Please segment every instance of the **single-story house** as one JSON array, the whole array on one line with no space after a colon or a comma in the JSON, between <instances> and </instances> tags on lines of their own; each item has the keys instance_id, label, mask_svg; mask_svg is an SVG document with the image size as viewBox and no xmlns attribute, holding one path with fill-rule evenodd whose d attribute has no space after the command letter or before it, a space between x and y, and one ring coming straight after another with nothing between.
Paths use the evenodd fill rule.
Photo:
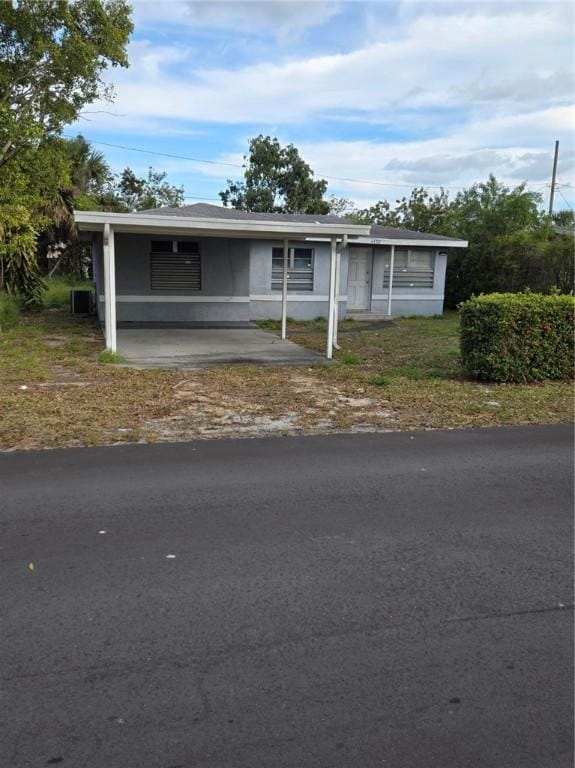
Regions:
<instances>
[{"instance_id":1,"label":"single-story house","mask_svg":"<svg viewBox=\"0 0 575 768\"><path fill-rule=\"evenodd\" d=\"M107 348L116 350L116 323L190 323L241 322L271 318L282 319L282 334L285 338L286 315L303 321L321 316L328 319L327 357L331 357L333 344L337 337L337 321L351 315L430 315L442 313L447 249L466 247L468 242L443 236L380 226L359 225L337 216L253 213L203 203L175 208L162 208L129 214L77 211L74 218L83 237L91 242L99 318L105 323Z\"/></svg>"}]
</instances>

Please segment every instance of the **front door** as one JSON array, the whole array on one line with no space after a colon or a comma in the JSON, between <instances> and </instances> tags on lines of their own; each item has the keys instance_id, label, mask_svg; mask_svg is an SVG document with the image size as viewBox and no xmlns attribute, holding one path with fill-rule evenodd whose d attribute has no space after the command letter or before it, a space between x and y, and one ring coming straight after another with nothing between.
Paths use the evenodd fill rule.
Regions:
<instances>
[{"instance_id":1,"label":"front door","mask_svg":"<svg viewBox=\"0 0 575 768\"><path fill-rule=\"evenodd\" d=\"M368 310L370 307L370 291L372 256L372 251L371 247L356 247L349 248L348 286L347 293L348 297L347 306L348 310L357 311Z\"/></svg>"}]
</instances>

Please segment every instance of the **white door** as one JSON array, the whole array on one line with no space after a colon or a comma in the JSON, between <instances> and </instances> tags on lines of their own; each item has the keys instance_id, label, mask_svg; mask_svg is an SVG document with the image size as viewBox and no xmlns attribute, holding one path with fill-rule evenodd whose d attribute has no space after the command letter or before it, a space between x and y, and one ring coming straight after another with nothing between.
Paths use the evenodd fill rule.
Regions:
<instances>
[{"instance_id":1,"label":"white door","mask_svg":"<svg viewBox=\"0 0 575 768\"><path fill-rule=\"evenodd\" d=\"M372 255L372 251L371 247L356 247L349 248L348 284L347 293L348 297L347 308L354 311L368 310L370 306L370 286Z\"/></svg>"}]
</instances>

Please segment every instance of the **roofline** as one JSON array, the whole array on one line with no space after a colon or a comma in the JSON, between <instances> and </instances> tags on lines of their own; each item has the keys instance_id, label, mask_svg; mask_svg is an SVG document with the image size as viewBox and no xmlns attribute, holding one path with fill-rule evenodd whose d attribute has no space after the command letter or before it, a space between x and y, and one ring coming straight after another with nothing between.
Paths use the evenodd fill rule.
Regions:
<instances>
[{"instance_id":1,"label":"roofline","mask_svg":"<svg viewBox=\"0 0 575 768\"><path fill-rule=\"evenodd\" d=\"M259 237L307 236L320 235L338 237L347 236L353 238L369 235L369 225L360 225L343 222L320 223L266 220L235 220L213 217L188 217L134 213L116 213L96 211L74 211L74 219L80 231L103 231L105 224L109 224L118 232L137 232L168 233L176 231L210 235L214 234Z\"/></svg>"},{"instance_id":2,"label":"roofline","mask_svg":"<svg viewBox=\"0 0 575 768\"><path fill-rule=\"evenodd\" d=\"M468 241L451 238L444 238L446 239L436 238L427 240L423 238L386 238L360 236L354 240L354 244L382 245L438 247L451 248L468 248Z\"/></svg>"}]
</instances>

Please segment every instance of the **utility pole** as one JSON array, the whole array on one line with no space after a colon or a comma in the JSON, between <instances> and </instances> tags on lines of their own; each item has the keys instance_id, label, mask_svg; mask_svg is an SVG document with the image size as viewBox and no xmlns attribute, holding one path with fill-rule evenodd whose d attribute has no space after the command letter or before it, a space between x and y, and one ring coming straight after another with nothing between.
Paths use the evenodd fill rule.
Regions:
<instances>
[{"instance_id":1,"label":"utility pole","mask_svg":"<svg viewBox=\"0 0 575 768\"><path fill-rule=\"evenodd\" d=\"M551 218L553 213L554 193L555 195L556 178L558 158L559 146L559 142L560 141L556 140L555 147L553 167L551 185L549 201L549 218Z\"/></svg>"}]
</instances>

